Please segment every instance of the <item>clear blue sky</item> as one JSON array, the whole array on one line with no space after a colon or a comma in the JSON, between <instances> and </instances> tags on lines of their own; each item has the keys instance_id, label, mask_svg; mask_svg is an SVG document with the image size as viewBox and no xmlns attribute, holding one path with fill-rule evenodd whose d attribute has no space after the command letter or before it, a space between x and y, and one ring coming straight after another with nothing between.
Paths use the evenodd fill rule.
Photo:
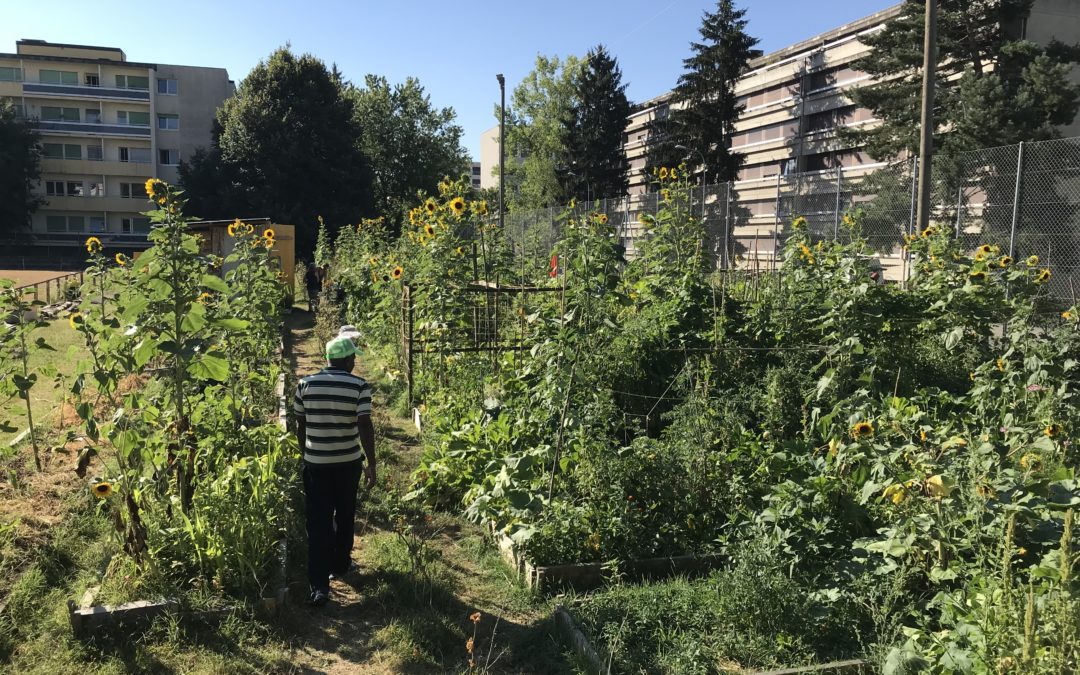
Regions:
<instances>
[{"instance_id":1,"label":"clear blue sky","mask_svg":"<svg viewBox=\"0 0 1080 675\"><path fill-rule=\"evenodd\" d=\"M309 0L305 2L277 0L175 0L171 2L136 3L113 0L53 0L45 5L29 2L5 2L0 27L0 52L14 52L17 38L37 38L49 41L121 47L130 60L226 68L238 83L258 61L288 41L296 51L311 52L329 64L336 63L348 79L360 84L367 73L383 74L392 82L417 76L437 106L453 106L465 131L464 146L478 158L481 132L495 124L491 109L498 100L497 72L506 74L508 94L531 68L536 55L581 55L600 41L619 58L631 101L646 100L673 87L705 10L715 7L715 0L460 0L456 2L427 0ZM744 0L737 4L748 8L749 30L768 52L895 4L898 0Z\"/></svg>"}]
</instances>

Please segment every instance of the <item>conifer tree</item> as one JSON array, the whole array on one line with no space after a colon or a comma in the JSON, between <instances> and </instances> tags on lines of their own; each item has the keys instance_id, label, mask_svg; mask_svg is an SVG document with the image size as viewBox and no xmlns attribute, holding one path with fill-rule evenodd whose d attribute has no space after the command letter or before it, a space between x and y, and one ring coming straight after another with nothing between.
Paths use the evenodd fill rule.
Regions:
<instances>
[{"instance_id":1,"label":"conifer tree","mask_svg":"<svg viewBox=\"0 0 1080 675\"><path fill-rule=\"evenodd\" d=\"M565 175L564 187L567 194L578 197L605 198L617 198L626 194L628 185L628 161L623 150L623 136L627 125L630 108L617 60L601 44L588 52L585 66L576 84L576 96L570 114L564 122L568 169Z\"/></svg>"},{"instance_id":2,"label":"conifer tree","mask_svg":"<svg viewBox=\"0 0 1080 675\"><path fill-rule=\"evenodd\" d=\"M692 56L684 61L685 72L673 91L668 118L656 120L651 130L649 167L677 164L686 156L688 166L697 168L702 156L710 183L735 180L745 156L730 149L730 139L735 130L735 124L743 109L734 92L736 82L745 71L749 60L761 53L753 48L759 41L746 33L745 10L736 10L732 0L718 0L716 11L704 15L700 33L702 41L691 43ZM683 145L691 151L675 149L674 145Z\"/></svg>"}]
</instances>

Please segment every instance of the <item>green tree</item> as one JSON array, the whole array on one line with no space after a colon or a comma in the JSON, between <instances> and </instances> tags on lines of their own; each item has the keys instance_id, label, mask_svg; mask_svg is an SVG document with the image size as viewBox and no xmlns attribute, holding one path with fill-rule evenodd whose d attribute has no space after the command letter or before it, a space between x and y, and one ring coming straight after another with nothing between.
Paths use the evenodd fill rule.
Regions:
<instances>
[{"instance_id":1,"label":"green tree","mask_svg":"<svg viewBox=\"0 0 1080 675\"><path fill-rule=\"evenodd\" d=\"M0 100L0 235L14 235L29 229L31 215L44 200L32 193L32 188L37 184L40 174L40 150L39 137L33 125L17 115L14 106L6 100Z\"/></svg>"},{"instance_id":2,"label":"green tree","mask_svg":"<svg viewBox=\"0 0 1080 675\"><path fill-rule=\"evenodd\" d=\"M515 89L507 112L506 145L507 160L506 173L506 198L510 209L529 209L542 208L566 201L570 197L564 185L568 170L565 128L572 115L577 95L577 85L583 69L583 61L573 56L564 59L538 55L535 67Z\"/></svg>"},{"instance_id":3,"label":"green tree","mask_svg":"<svg viewBox=\"0 0 1080 675\"><path fill-rule=\"evenodd\" d=\"M193 195L194 206L203 210L199 216L217 218L268 216L276 221L296 225L297 255L310 256L315 246L317 216L322 215L333 228L357 221L372 209L371 175L357 139L362 136L347 86L337 69L329 70L322 61L309 54L297 56L287 46L274 51L267 60L260 62L241 83L235 95L226 101L216 115L221 129L215 146L185 169L184 188L212 184L222 186L218 196Z\"/></svg>"},{"instance_id":4,"label":"green tree","mask_svg":"<svg viewBox=\"0 0 1080 675\"><path fill-rule=\"evenodd\" d=\"M462 127L456 123L454 108L435 108L417 79L409 77L404 83L391 86L383 76L367 75L364 88L350 87L349 95L354 107L354 118L361 131L359 146L371 167L375 207L377 211L398 223L419 191L434 192L439 181L446 176L458 177L467 167L467 152L461 147Z\"/></svg>"},{"instance_id":5,"label":"green tree","mask_svg":"<svg viewBox=\"0 0 1080 675\"><path fill-rule=\"evenodd\" d=\"M735 130L735 124L744 108L737 100L734 89L739 77L745 72L749 60L760 53L754 47L759 41L746 33L745 10L735 10L732 0L718 0L715 12L706 12L699 30L702 41L691 43L692 56L684 60L685 73L680 77L670 101L670 115L655 121L650 137L654 139L647 167L678 165L686 156L688 167L695 171L699 168L699 152L704 161L710 179L719 182L736 180L745 156L731 150L729 141ZM683 145L691 151L676 149L674 145Z\"/></svg>"},{"instance_id":6,"label":"green tree","mask_svg":"<svg viewBox=\"0 0 1080 675\"><path fill-rule=\"evenodd\" d=\"M1034 0L940 0L938 20L938 60L935 73L934 146L943 163L963 151L1057 137L1056 126L1070 124L1076 114L1080 88L1068 81L1069 66L1077 61L1080 50L1055 42L1043 48L1021 38L1021 26L1029 14ZM861 38L871 49L854 67L874 77L875 83L853 90L853 102L872 111L883 123L875 128L846 131L848 138L863 145L874 158L887 159L918 151L925 8L924 0L906 0L900 14L881 31Z\"/></svg>"},{"instance_id":7,"label":"green tree","mask_svg":"<svg viewBox=\"0 0 1080 675\"><path fill-rule=\"evenodd\" d=\"M570 194L607 198L621 197L626 194L628 185L628 161L623 150L623 138L631 108L625 92L626 85L622 83L622 73L615 58L610 55L602 44L589 51L576 86L576 96L569 116L565 121L564 140L569 166L574 175L568 175L565 184Z\"/></svg>"}]
</instances>

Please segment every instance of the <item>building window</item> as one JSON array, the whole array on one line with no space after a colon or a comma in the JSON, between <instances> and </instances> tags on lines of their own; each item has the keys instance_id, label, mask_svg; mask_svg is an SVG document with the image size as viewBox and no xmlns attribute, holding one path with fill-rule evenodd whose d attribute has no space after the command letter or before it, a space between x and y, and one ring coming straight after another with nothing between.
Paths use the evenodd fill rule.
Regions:
<instances>
[{"instance_id":1,"label":"building window","mask_svg":"<svg viewBox=\"0 0 1080 675\"><path fill-rule=\"evenodd\" d=\"M134 218L126 217L121 219L122 232L126 234L137 233L148 233L150 230L150 222L148 218Z\"/></svg>"},{"instance_id":2,"label":"building window","mask_svg":"<svg viewBox=\"0 0 1080 675\"><path fill-rule=\"evenodd\" d=\"M77 86L79 81L78 73L74 71L43 70L39 71L39 82L46 84L53 84Z\"/></svg>"},{"instance_id":3,"label":"building window","mask_svg":"<svg viewBox=\"0 0 1080 675\"><path fill-rule=\"evenodd\" d=\"M179 165L180 159L179 150L173 149L159 149L159 163L163 165Z\"/></svg>"},{"instance_id":4,"label":"building window","mask_svg":"<svg viewBox=\"0 0 1080 675\"><path fill-rule=\"evenodd\" d=\"M101 197L105 196L104 184L100 182L89 182L89 197Z\"/></svg>"},{"instance_id":5,"label":"building window","mask_svg":"<svg viewBox=\"0 0 1080 675\"><path fill-rule=\"evenodd\" d=\"M120 196L123 198L146 199L145 189L143 184L135 183L120 183Z\"/></svg>"},{"instance_id":6,"label":"building window","mask_svg":"<svg viewBox=\"0 0 1080 675\"><path fill-rule=\"evenodd\" d=\"M77 144L64 144L64 159L73 159L82 160L82 146Z\"/></svg>"},{"instance_id":7,"label":"building window","mask_svg":"<svg viewBox=\"0 0 1080 675\"><path fill-rule=\"evenodd\" d=\"M51 233L60 232L66 232L67 226L67 220L65 216L46 216L46 231Z\"/></svg>"},{"instance_id":8,"label":"building window","mask_svg":"<svg viewBox=\"0 0 1080 675\"><path fill-rule=\"evenodd\" d=\"M64 196L64 181L46 181L46 196Z\"/></svg>"},{"instance_id":9,"label":"building window","mask_svg":"<svg viewBox=\"0 0 1080 675\"><path fill-rule=\"evenodd\" d=\"M80 122L80 109L76 108L72 108L48 106L41 106L41 119L47 121Z\"/></svg>"},{"instance_id":10,"label":"building window","mask_svg":"<svg viewBox=\"0 0 1080 675\"><path fill-rule=\"evenodd\" d=\"M85 218L82 216L68 216L68 232L81 232L85 231Z\"/></svg>"},{"instance_id":11,"label":"building window","mask_svg":"<svg viewBox=\"0 0 1080 675\"><path fill-rule=\"evenodd\" d=\"M123 162L138 163L151 163L151 152L149 148L139 148L119 147L119 161Z\"/></svg>"},{"instance_id":12,"label":"building window","mask_svg":"<svg viewBox=\"0 0 1080 675\"><path fill-rule=\"evenodd\" d=\"M118 111L117 116L117 122L119 125L140 126L148 127L150 124L150 117L149 112L133 111Z\"/></svg>"},{"instance_id":13,"label":"building window","mask_svg":"<svg viewBox=\"0 0 1080 675\"><path fill-rule=\"evenodd\" d=\"M177 79L163 79L159 78L157 81L157 93L164 95L177 95L178 91L177 83Z\"/></svg>"},{"instance_id":14,"label":"building window","mask_svg":"<svg viewBox=\"0 0 1080 675\"><path fill-rule=\"evenodd\" d=\"M99 75L95 74L88 73L84 75L84 86L95 87L101 86L100 85Z\"/></svg>"},{"instance_id":15,"label":"building window","mask_svg":"<svg viewBox=\"0 0 1080 675\"><path fill-rule=\"evenodd\" d=\"M82 146L74 144L43 143L43 157L50 159L82 159Z\"/></svg>"},{"instance_id":16,"label":"building window","mask_svg":"<svg viewBox=\"0 0 1080 675\"><path fill-rule=\"evenodd\" d=\"M8 81L21 82L23 79L23 73L22 68L2 66L0 69L0 81Z\"/></svg>"},{"instance_id":17,"label":"building window","mask_svg":"<svg viewBox=\"0 0 1080 675\"><path fill-rule=\"evenodd\" d=\"M88 219L88 232L106 232L106 225L105 218L101 216L90 216Z\"/></svg>"},{"instance_id":18,"label":"building window","mask_svg":"<svg viewBox=\"0 0 1080 675\"><path fill-rule=\"evenodd\" d=\"M123 89L149 90L149 76L120 75L116 75L116 87Z\"/></svg>"},{"instance_id":19,"label":"building window","mask_svg":"<svg viewBox=\"0 0 1080 675\"><path fill-rule=\"evenodd\" d=\"M101 124L101 115L99 109L86 109L85 114L85 122L92 124Z\"/></svg>"},{"instance_id":20,"label":"building window","mask_svg":"<svg viewBox=\"0 0 1080 675\"><path fill-rule=\"evenodd\" d=\"M86 159L94 161L103 161L103 148L99 145L87 145Z\"/></svg>"},{"instance_id":21,"label":"building window","mask_svg":"<svg viewBox=\"0 0 1080 675\"><path fill-rule=\"evenodd\" d=\"M180 124L179 119L179 115L173 114L158 114L158 129L163 130L178 130Z\"/></svg>"}]
</instances>

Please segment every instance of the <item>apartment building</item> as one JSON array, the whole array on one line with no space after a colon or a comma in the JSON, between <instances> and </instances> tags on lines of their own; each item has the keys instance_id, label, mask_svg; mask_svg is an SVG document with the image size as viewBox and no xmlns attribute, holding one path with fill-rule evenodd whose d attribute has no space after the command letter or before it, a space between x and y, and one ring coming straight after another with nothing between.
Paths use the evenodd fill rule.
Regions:
<instances>
[{"instance_id":1,"label":"apartment building","mask_svg":"<svg viewBox=\"0 0 1080 675\"><path fill-rule=\"evenodd\" d=\"M471 186L475 189L480 189L482 186L482 176L481 172L482 170L480 162L470 160L469 164L470 170L469 177L470 175Z\"/></svg>"},{"instance_id":2,"label":"apartment building","mask_svg":"<svg viewBox=\"0 0 1080 675\"><path fill-rule=\"evenodd\" d=\"M36 247L48 250L50 256L66 257L77 250L91 233L111 247L145 248L149 222L140 212L150 209L143 185L150 176L176 183L180 161L211 142L211 131L216 110L235 90L225 69L133 62L118 48L50 43L40 40L19 40L14 53L0 53L0 98L11 99L20 114L37 121L43 149L40 191L46 202L33 216L32 227Z\"/></svg>"}]
</instances>

